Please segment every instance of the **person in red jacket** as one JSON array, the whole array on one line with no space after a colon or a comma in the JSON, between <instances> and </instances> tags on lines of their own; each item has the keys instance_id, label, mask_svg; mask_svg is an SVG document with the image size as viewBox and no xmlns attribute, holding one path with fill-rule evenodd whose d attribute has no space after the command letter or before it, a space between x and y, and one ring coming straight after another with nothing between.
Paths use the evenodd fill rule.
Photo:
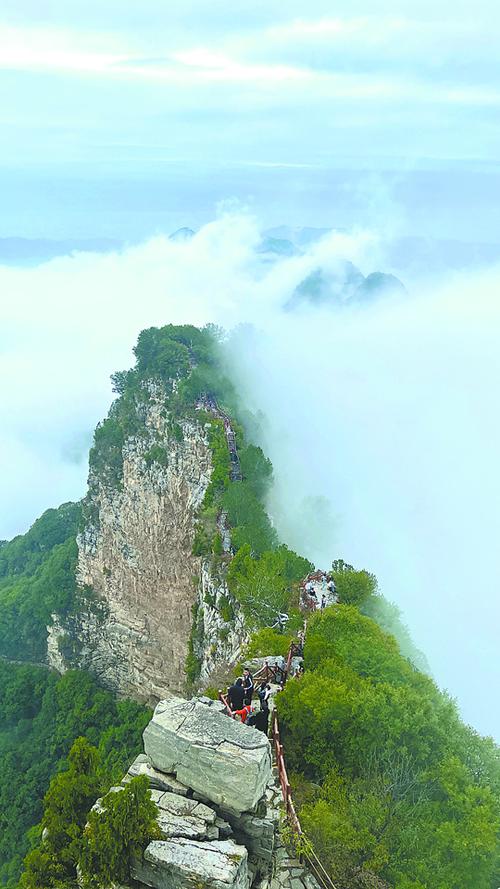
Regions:
<instances>
[{"instance_id":1,"label":"person in red jacket","mask_svg":"<svg viewBox=\"0 0 500 889\"><path fill-rule=\"evenodd\" d=\"M246 704L242 709L234 711L233 715L238 715L241 719L242 723L245 723L249 715L254 712L254 708L249 704Z\"/></svg>"}]
</instances>

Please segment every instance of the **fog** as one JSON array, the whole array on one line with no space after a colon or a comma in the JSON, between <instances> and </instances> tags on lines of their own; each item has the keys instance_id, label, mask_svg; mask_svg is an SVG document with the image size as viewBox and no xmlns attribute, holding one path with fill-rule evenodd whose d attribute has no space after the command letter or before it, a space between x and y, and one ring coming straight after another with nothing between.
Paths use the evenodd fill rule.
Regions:
<instances>
[{"instance_id":1,"label":"fog","mask_svg":"<svg viewBox=\"0 0 500 889\"><path fill-rule=\"evenodd\" d=\"M324 568L337 556L376 573L382 593L401 607L417 644L425 651L437 681L459 699L464 718L484 733L500 734L500 722L493 705L499 682L496 630L499 624L498 587L500 571L498 510L500 425L496 405L500 366L498 294L500 267L450 274L436 283L405 279L407 293L361 306L329 308L308 306L284 313L283 305L307 274L319 266L334 272L340 259L351 259L365 274L378 269L389 272L387 231L327 235L301 256L266 261L256 250L261 238L256 220L223 207L219 217L187 242L172 242L162 236L122 253L59 259L33 269L1 269L0 403L3 431L0 447L0 539L24 530L44 508L84 494L87 452L93 426L106 412L111 399L109 374L132 364L131 349L141 328L154 324L214 321L236 331L231 341L236 378L249 408L264 412L259 434L275 468L275 483L269 506L282 538Z\"/></svg>"}]
</instances>

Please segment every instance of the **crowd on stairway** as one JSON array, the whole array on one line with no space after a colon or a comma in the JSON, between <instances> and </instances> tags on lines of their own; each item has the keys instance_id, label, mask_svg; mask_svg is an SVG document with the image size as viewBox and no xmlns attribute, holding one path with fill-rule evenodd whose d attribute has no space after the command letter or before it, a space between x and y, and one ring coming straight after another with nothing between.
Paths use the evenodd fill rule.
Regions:
<instances>
[{"instance_id":1,"label":"crowd on stairway","mask_svg":"<svg viewBox=\"0 0 500 889\"><path fill-rule=\"evenodd\" d=\"M253 706L253 698L255 690L255 686L253 677L249 670L245 669L242 677L238 677L227 691L227 701L232 717L267 734L269 721L270 701L273 687L264 679L257 688L257 695L259 702L259 710Z\"/></svg>"}]
</instances>

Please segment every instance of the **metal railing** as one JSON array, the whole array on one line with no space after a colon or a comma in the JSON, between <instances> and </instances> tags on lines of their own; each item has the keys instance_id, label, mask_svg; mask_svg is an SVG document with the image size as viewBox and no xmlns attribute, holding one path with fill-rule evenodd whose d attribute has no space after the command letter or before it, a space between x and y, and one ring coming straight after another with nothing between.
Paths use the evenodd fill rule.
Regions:
<instances>
[{"instance_id":1,"label":"metal railing","mask_svg":"<svg viewBox=\"0 0 500 889\"><path fill-rule=\"evenodd\" d=\"M291 830L294 835L298 840L300 861L306 861L308 867L322 889L340 889L334 883L313 849L302 829L293 800L291 788L286 767L283 744L281 740L278 716L276 706L272 712L272 739L274 750L276 766L283 799L286 817ZM271 665L266 661L262 668L254 674L254 679L261 678L267 681L272 681L284 686L290 674L293 657L302 654L305 628L301 643L291 642L284 668L277 664ZM233 713L230 706L227 695L219 690L219 699L224 705L226 714L233 719Z\"/></svg>"},{"instance_id":2,"label":"metal railing","mask_svg":"<svg viewBox=\"0 0 500 889\"><path fill-rule=\"evenodd\" d=\"M305 860L309 868L322 889L338 889L311 846L302 829L295 807L292 796L291 788L287 773L283 746L281 740L277 710L273 709L272 736L275 754L275 760L279 778L287 821L293 833L297 839L300 851L299 856L301 861Z\"/></svg>"}]
</instances>

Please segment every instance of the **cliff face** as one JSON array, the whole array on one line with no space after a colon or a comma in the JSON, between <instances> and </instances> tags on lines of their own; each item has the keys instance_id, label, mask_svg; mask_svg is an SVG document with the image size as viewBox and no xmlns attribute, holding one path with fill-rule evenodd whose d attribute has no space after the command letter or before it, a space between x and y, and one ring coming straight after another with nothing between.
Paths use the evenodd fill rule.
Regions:
<instances>
[{"instance_id":1,"label":"cliff face","mask_svg":"<svg viewBox=\"0 0 500 889\"><path fill-rule=\"evenodd\" d=\"M98 475L90 478L86 513L92 517L78 538L77 580L82 592L81 609L63 628L53 624L50 634L49 661L61 671L61 663L54 635L65 633L74 653L71 660L99 677L105 685L138 700L152 702L183 689L186 680L185 663L193 622L192 609L196 601L199 619L211 627L220 621L215 603L225 589L223 579L211 577L210 561L192 555L196 517L211 477L212 457L204 426L195 420L185 420L172 432L161 391L152 388L148 399L143 434L127 439L123 452L123 478L120 487L109 487ZM207 678L211 667L221 660L221 654L230 655L235 642L233 630L224 641L223 652L216 647L210 632L205 640L203 630L198 637L198 656L203 665L202 677ZM207 603L203 599L208 588L212 597Z\"/></svg>"}]
</instances>

